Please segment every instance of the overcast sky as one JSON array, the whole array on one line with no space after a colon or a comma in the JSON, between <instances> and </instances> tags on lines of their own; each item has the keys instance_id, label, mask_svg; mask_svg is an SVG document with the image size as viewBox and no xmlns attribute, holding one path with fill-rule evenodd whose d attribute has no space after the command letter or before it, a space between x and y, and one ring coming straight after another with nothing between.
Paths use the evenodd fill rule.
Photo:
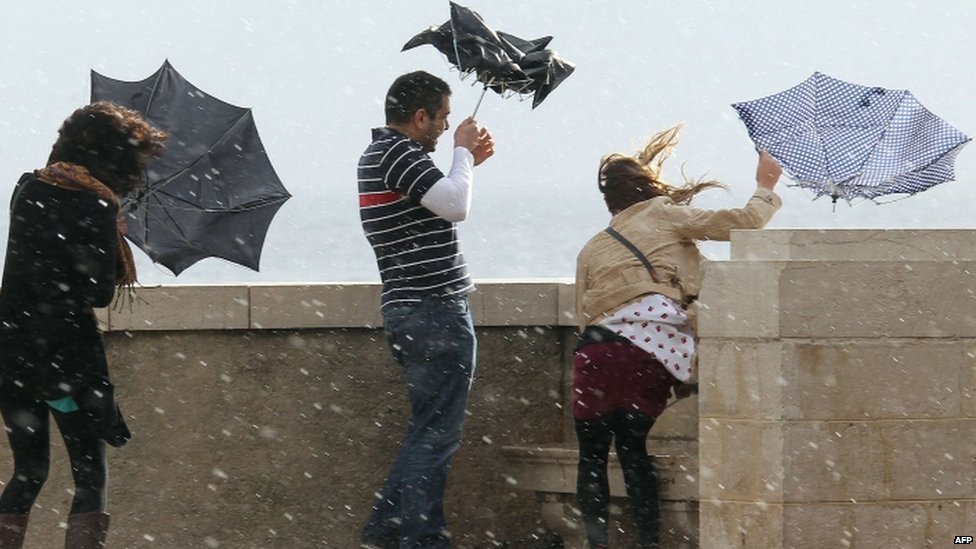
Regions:
<instances>
[{"instance_id":1,"label":"overcast sky","mask_svg":"<svg viewBox=\"0 0 976 549\"><path fill-rule=\"evenodd\" d=\"M533 111L530 103L488 95L477 117L496 137L497 155L476 170L474 211L461 228L462 245L475 278L573 277L576 251L609 220L594 183L599 156L614 151L631 152L650 134L682 120L687 125L666 177L678 182L681 162L688 173L724 180L731 191L709 191L695 202L713 208L743 205L754 188L755 151L729 103L757 98L796 85L816 71L861 84L909 90L927 107L970 136L976 132L976 5L958 0L823 0L816 2L759 1L535 0L530 2L471 0L461 3L479 12L492 27L526 38L553 35L552 47L578 70ZM472 110L481 90L462 82L432 46L400 53L401 46L414 34L449 17L447 0L288 1L272 0L61 1L7 2L0 26L0 192L4 205L19 174L43 166L62 119L89 99L89 70L127 81L146 78L167 59L195 86L230 103L251 108L272 163L294 198L281 209L268 234L260 274L216 259L204 260L176 278L137 251L141 279L145 284L170 283L378 280L373 257L359 226L354 165L369 139L369 128L383 124L382 99L392 79L406 71L424 68L450 82L455 123ZM838 227L971 228L976 224L976 149L969 145L957 161L957 180L895 204L832 207L796 188L783 188L784 207L770 227L834 228ZM434 156L446 171L448 138ZM724 246L710 246L709 255L723 258ZM9 216L3 208L0 229L5 236Z\"/></svg>"}]
</instances>

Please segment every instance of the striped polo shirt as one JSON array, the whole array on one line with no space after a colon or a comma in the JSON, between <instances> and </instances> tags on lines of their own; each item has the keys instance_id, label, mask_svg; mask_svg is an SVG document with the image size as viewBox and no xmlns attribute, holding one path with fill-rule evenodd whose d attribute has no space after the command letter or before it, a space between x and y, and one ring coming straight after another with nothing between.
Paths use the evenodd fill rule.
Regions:
<instances>
[{"instance_id":1,"label":"striped polo shirt","mask_svg":"<svg viewBox=\"0 0 976 549\"><path fill-rule=\"evenodd\" d=\"M365 234L375 253L382 282L382 309L397 305L415 303L427 296L465 295L474 289L458 244L456 225L439 217L421 205L420 200L429 189L444 176L417 142L390 128L377 128L372 131L373 140L360 158L357 169L361 220Z\"/></svg>"}]
</instances>

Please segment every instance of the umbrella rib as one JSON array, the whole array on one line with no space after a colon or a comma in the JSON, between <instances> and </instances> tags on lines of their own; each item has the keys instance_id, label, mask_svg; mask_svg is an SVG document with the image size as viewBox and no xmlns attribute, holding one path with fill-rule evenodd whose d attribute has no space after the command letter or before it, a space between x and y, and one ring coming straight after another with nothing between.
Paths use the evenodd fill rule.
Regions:
<instances>
[{"instance_id":1,"label":"umbrella rib","mask_svg":"<svg viewBox=\"0 0 976 549\"><path fill-rule=\"evenodd\" d=\"M205 158L209 156L217 146L225 142L233 131L243 122L247 114L251 113L251 109L244 109L244 111L223 133L213 144L208 147L206 153L202 154L195 160L177 172L164 179L162 179L150 188L147 188L143 196L146 197L161 192L163 187L170 182L179 177L187 173L195 166ZM177 198L168 195L175 199Z\"/></svg>"},{"instance_id":2,"label":"umbrella rib","mask_svg":"<svg viewBox=\"0 0 976 549\"><path fill-rule=\"evenodd\" d=\"M820 113L820 105L816 98L820 98L821 88L821 83L818 79L815 83L815 98L816 109L813 126L819 142L824 160L824 166L829 180L827 184L831 186L831 197L835 203L838 197L835 193L834 183L832 177L832 172L825 141L819 125L817 119Z\"/></svg>"},{"instance_id":3,"label":"umbrella rib","mask_svg":"<svg viewBox=\"0 0 976 549\"><path fill-rule=\"evenodd\" d=\"M458 48L457 39L457 34L454 23L453 12L450 19L450 22L452 35L451 39L455 54L455 59L457 59L459 68L463 73L464 69L461 65L461 59Z\"/></svg>"},{"instance_id":4,"label":"umbrella rib","mask_svg":"<svg viewBox=\"0 0 976 549\"><path fill-rule=\"evenodd\" d=\"M163 216L157 215L152 210L147 207L146 213L147 221L151 218L152 220L156 221L161 228L165 229L185 244L192 248L201 252L207 252L202 248L187 238L185 234L181 229L175 218L171 215L168 209L162 203L157 200L158 207L167 215ZM165 223L166 217L171 222L171 226ZM147 222L146 235L148 236L149 232ZM148 238L144 239L148 242Z\"/></svg>"},{"instance_id":5,"label":"umbrella rib","mask_svg":"<svg viewBox=\"0 0 976 549\"><path fill-rule=\"evenodd\" d=\"M171 209L154 197L157 206L166 215L159 215L146 204L146 220L144 224L144 231L143 240L151 249L152 245L149 237L150 233L160 230L165 230L183 244L201 253L234 262L234 259L226 257L226 255L211 251L189 239L181 229L179 224L171 214ZM264 205L271 206L287 201L288 197L282 197ZM154 222L154 226L159 227L154 231L150 231L149 227L150 221ZM256 209L260 206L256 206L247 210L232 210L236 212L247 211ZM212 210L218 214L225 210Z\"/></svg>"},{"instance_id":6,"label":"umbrella rib","mask_svg":"<svg viewBox=\"0 0 976 549\"><path fill-rule=\"evenodd\" d=\"M180 202L188 206L179 210L182 211L197 211L205 213L231 213L252 211L267 206L280 203L288 200L291 196L276 197L270 200L259 203L246 205L233 208L210 208L202 207L194 203L189 200L166 192L161 190L153 195L163 196L169 198L174 201ZM171 206L166 209L176 209Z\"/></svg>"},{"instance_id":7,"label":"umbrella rib","mask_svg":"<svg viewBox=\"0 0 976 549\"><path fill-rule=\"evenodd\" d=\"M188 238L182 230L179 230L179 226L174 218L169 214L170 210L160 203L160 207L172 223L172 226L165 224L163 216L158 216L147 209L147 221L151 218L164 228L184 244L191 248L209 256L217 257L232 262L237 262L234 258L228 257L226 253L215 252L198 245ZM268 206L284 202L288 198L282 198L268 204ZM148 223L146 223L147 227L146 232L146 236L148 236ZM148 239L144 239L148 244Z\"/></svg>"},{"instance_id":8,"label":"umbrella rib","mask_svg":"<svg viewBox=\"0 0 976 549\"><path fill-rule=\"evenodd\" d=\"M157 96L157 90L160 82L166 69L171 67L167 59L164 63L164 67L159 71L155 80L152 87L149 98L147 102L145 112L147 116Z\"/></svg>"},{"instance_id":9,"label":"umbrella rib","mask_svg":"<svg viewBox=\"0 0 976 549\"><path fill-rule=\"evenodd\" d=\"M899 90L902 94L902 96L898 103L898 105L886 122L887 122L882 128L881 134L875 143L874 143L870 152L864 156L864 160L858 169L858 175L852 177L848 181L855 179L864 172L864 166L873 155L891 129L891 125L890 120L895 117L897 111L901 106L907 92Z\"/></svg>"},{"instance_id":10,"label":"umbrella rib","mask_svg":"<svg viewBox=\"0 0 976 549\"><path fill-rule=\"evenodd\" d=\"M934 158L926 164L910 171L900 173L895 177L910 174L919 174L927 170L937 163L943 160L947 156L957 151L967 144L972 139L967 139L964 141L956 145L937 157ZM910 196L916 194L920 191L910 193L906 193ZM892 178L888 178L885 183L890 183ZM940 181L940 183L951 181L950 179L945 181ZM882 196L885 193L881 193L876 196ZM876 187L880 189L883 187Z\"/></svg>"}]
</instances>

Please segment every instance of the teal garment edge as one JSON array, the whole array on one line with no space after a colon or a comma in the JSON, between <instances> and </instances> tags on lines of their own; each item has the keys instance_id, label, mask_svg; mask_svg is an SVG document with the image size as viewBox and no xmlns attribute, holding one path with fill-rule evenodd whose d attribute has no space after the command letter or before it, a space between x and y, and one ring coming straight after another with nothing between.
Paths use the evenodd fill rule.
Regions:
<instances>
[{"instance_id":1,"label":"teal garment edge","mask_svg":"<svg viewBox=\"0 0 976 549\"><path fill-rule=\"evenodd\" d=\"M67 396L60 399L45 401L54 410L64 413L74 412L79 410L77 403L71 396Z\"/></svg>"}]
</instances>

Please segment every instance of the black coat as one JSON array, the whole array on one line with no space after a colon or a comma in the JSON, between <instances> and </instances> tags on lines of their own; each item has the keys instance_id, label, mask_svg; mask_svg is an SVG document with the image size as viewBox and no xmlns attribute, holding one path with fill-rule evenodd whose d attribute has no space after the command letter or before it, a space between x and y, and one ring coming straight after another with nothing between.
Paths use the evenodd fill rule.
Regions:
<instances>
[{"instance_id":1,"label":"black coat","mask_svg":"<svg viewBox=\"0 0 976 549\"><path fill-rule=\"evenodd\" d=\"M0 296L0 396L14 394L41 400L57 399L68 395L77 396L92 388L111 388L104 349L92 307L108 307L114 296L118 233L116 223L117 208L90 192L68 190L38 181L33 174L25 174L16 185L11 203L10 226Z\"/></svg>"}]
</instances>

